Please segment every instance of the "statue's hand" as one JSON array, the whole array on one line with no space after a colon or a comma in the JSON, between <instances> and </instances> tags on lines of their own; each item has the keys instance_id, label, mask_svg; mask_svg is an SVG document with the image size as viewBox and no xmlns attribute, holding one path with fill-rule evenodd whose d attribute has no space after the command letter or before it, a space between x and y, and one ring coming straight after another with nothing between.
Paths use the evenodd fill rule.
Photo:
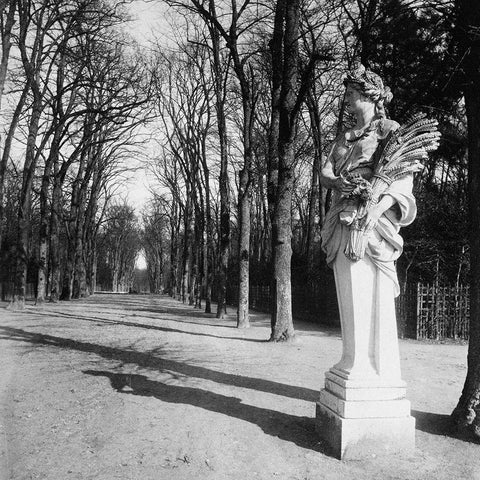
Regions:
<instances>
[{"instance_id":1,"label":"statue's hand","mask_svg":"<svg viewBox=\"0 0 480 480\"><path fill-rule=\"evenodd\" d=\"M379 208L378 204L373 206L366 212L366 214L364 218L364 226L365 230L370 230L374 229L377 224L379 219L381 216L383 212L383 210Z\"/></svg>"},{"instance_id":2,"label":"statue's hand","mask_svg":"<svg viewBox=\"0 0 480 480\"><path fill-rule=\"evenodd\" d=\"M356 184L347 180L346 178L341 175L335 180L335 188L345 197L352 193L355 188L356 188Z\"/></svg>"}]
</instances>

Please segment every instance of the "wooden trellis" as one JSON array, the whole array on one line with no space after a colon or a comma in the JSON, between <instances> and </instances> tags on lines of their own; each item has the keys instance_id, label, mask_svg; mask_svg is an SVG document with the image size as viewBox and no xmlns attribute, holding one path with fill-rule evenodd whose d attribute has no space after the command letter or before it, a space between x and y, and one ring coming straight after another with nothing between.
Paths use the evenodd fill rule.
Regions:
<instances>
[{"instance_id":1,"label":"wooden trellis","mask_svg":"<svg viewBox=\"0 0 480 480\"><path fill-rule=\"evenodd\" d=\"M469 327L469 290L468 286L444 286L433 284L417 284L417 324L416 339L433 339L438 340L446 338L461 339L468 339Z\"/></svg>"}]
</instances>

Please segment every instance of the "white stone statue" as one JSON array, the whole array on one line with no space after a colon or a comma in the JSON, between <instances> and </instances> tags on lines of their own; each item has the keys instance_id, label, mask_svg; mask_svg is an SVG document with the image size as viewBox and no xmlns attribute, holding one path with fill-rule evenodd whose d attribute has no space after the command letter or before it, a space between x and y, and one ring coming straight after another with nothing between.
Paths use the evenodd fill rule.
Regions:
<instances>
[{"instance_id":1,"label":"white stone statue","mask_svg":"<svg viewBox=\"0 0 480 480\"><path fill-rule=\"evenodd\" d=\"M402 254L403 241L399 233L400 227L410 224L416 216L416 203L412 194L413 172L393 182L381 195L378 202L372 204L365 214L364 220L368 233L364 258L353 261L345 255L350 239L352 223L359 214L359 199L351 195L357 185L348 179L356 175L370 181L375 171L375 154L380 141L399 128L399 124L385 117L384 103L390 100L392 95L379 76L360 67L345 78L347 106L356 117L356 126L342 133L335 140L321 173L322 185L333 189L332 204L327 214L322 231L322 246L327 255L327 263L334 269L341 320L343 344L343 356L335 368L351 378L381 376L387 370L389 379L400 378L400 373L394 304L394 296L400 294L394 261ZM386 350L379 349L380 335ZM355 317L361 324L353 325Z\"/></svg>"},{"instance_id":2,"label":"white stone statue","mask_svg":"<svg viewBox=\"0 0 480 480\"><path fill-rule=\"evenodd\" d=\"M355 126L340 134L335 140L321 172L321 181L324 186L333 190L332 204L327 214L322 231L322 246L327 256L327 262L334 271L341 323L343 347L342 359L326 373L325 388L321 393L317 408L318 430L331 443L338 457L362 457L367 445L371 447L368 452L385 449L392 451L409 450L414 446L414 420L410 415L410 404L405 398L405 384L401 378L394 300L400 292L394 263L402 253L403 241L399 233L400 227L410 224L416 216L416 204L412 193L413 173L421 168L421 160L439 144L436 122L425 119L423 115L412 117L404 127L386 117L384 106L393 96L378 75L361 66L345 76L346 104L356 118Z\"/></svg>"}]
</instances>

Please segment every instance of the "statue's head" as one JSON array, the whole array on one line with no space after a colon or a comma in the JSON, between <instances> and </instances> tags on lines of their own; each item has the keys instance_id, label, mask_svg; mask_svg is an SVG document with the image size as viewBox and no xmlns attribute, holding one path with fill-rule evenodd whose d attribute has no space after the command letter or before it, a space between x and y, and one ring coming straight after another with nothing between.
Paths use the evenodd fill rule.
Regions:
<instances>
[{"instance_id":1,"label":"statue's head","mask_svg":"<svg viewBox=\"0 0 480 480\"><path fill-rule=\"evenodd\" d=\"M392 99L393 95L389 87L385 86L380 76L373 72L365 68L362 64L359 64L351 70L347 72L343 82L345 86L353 88L361 93L365 97L374 103L377 108L379 116L385 116L384 105L389 103Z\"/></svg>"}]
</instances>

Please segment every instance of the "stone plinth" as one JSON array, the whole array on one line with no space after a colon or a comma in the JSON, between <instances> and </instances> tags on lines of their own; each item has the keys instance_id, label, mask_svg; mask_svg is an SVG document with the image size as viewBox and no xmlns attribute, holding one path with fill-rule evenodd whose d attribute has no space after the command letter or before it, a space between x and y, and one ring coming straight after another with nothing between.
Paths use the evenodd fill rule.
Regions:
<instances>
[{"instance_id":1,"label":"stone plinth","mask_svg":"<svg viewBox=\"0 0 480 480\"><path fill-rule=\"evenodd\" d=\"M325 388L320 393L320 399L316 407L316 428L321 437L328 442L332 449L334 455L341 459L359 459L371 456L392 453L400 453L407 454L412 452L415 445L415 419L410 416L410 403L405 397L405 384L401 381L392 384L383 381L378 377L359 380L348 380L339 375L334 368L326 373Z\"/></svg>"},{"instance_id":2,"label":"stone plinth","mask_svg":"<svg viewBox=\"0 0 480 480\"><path fill-rule=\"evenodd\" d=\"M390 274L375 265L367 255L359 262L352 262L340 252L333 265L334 269L342 332L342 358L325 374L325 387L320 393L320 398L317 404L317 429L321 437L330 444L335 455L340 458L361 458L388 453L408 453L414 449L415 420L410 416L410 403L406 398L406 385L401 378L399 349L397 335L394 299L394 283ZM371 246L377 241L372 237ZM346 228L342 235L348 235Z\"/></svg>"}]
</instances>

